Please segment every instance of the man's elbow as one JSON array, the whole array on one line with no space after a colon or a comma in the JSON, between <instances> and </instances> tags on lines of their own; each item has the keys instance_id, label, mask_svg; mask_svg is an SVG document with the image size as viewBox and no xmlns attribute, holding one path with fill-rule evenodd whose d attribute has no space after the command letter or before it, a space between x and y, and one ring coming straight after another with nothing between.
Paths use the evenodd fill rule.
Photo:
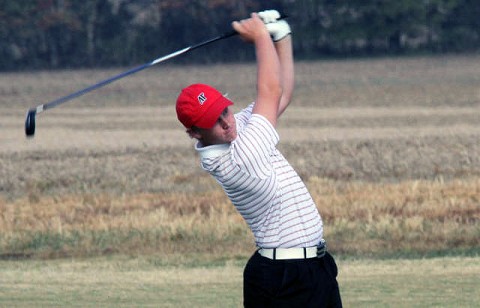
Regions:
<instances>
[{"instance_id":1,"label":"man's elbow","mask_svg":"<svg viewBox=\"0 0 480 308\"><path fill-rule=\"evenodd\" d=\"M283 88L281 84L279 83L274 83L276 84L272 84L265 87L264 92L266 95L267 96L271 98L271 100L279 103L283 94Z\"/></svg>"}]
</instances>

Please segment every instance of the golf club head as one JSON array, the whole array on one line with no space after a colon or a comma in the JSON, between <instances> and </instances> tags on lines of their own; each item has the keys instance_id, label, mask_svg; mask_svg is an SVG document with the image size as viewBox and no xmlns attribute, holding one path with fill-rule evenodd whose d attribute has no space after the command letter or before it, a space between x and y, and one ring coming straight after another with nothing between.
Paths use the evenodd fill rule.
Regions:
<instances>
[{"instance_id":1,"label":"golf club head","mask_svg":"<svg viewBox=\"0 0 480 308\"><path fill-rule=\"evenodd\" d=\"M34 109L30 109L27 114L25 124L25 133L27 137L33 137L35 132L35 122L36 110Z\"/></svg>"}]
</instances>

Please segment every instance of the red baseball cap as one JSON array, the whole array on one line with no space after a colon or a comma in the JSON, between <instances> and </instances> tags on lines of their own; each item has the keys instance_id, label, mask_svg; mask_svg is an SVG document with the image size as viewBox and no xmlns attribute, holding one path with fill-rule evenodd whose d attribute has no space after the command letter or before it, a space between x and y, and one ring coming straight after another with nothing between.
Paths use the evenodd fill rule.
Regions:
<instances>
[{"instance_id":1,"label":"red baseball cap","mask_svg":"<svg viewBox=\"0 0 480 308\"><path fill-rule=\"evenodd\" d=\"M191 128L193 126L206 129L212 128L226 107L233 105L233 102L226 98L224 95L214 88L205 84L192 84L182 90L177 99L176 106L177 117L182 124L187 128Z\"/></svg>"}]
</instances>

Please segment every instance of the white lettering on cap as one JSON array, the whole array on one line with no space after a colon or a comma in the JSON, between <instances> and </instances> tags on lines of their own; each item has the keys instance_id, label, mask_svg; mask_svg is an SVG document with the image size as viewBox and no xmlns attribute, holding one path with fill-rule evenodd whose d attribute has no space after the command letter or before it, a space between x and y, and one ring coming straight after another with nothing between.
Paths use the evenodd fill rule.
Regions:
<instances>
[{"instance_id":1,"label":"white lettering on cap","mask_svg":"<svg viewBox=\"0 0 480 308\"><path fill-rule=\"evenodd\" d=\"M201 104L199 105L203 105L207 100L206 96L205 96L204 92L203 92L199 94L197 98L199 103Z\"/></svg>"}]
</instances>

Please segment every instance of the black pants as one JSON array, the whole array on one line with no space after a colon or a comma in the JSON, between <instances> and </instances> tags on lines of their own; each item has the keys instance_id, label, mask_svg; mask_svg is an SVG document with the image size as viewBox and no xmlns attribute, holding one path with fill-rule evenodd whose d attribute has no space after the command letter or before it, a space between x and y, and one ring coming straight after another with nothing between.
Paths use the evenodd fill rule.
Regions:
<instances>
[{"instance_id":1,"label":"black pants","mask_svg":"<svg viewBox=\"0 0 480 308\"><path fill-rule=\"evenodd\" d=\"M304 308L311 307L342 307L341 299L338 284L336 278L338 272L336 264L332 256L327 252L323 258L314 258L302 260L273 260L263 257L257 252L249 259L244 271L244 307L300 307Z\"/></svg>"}]
</instances>

